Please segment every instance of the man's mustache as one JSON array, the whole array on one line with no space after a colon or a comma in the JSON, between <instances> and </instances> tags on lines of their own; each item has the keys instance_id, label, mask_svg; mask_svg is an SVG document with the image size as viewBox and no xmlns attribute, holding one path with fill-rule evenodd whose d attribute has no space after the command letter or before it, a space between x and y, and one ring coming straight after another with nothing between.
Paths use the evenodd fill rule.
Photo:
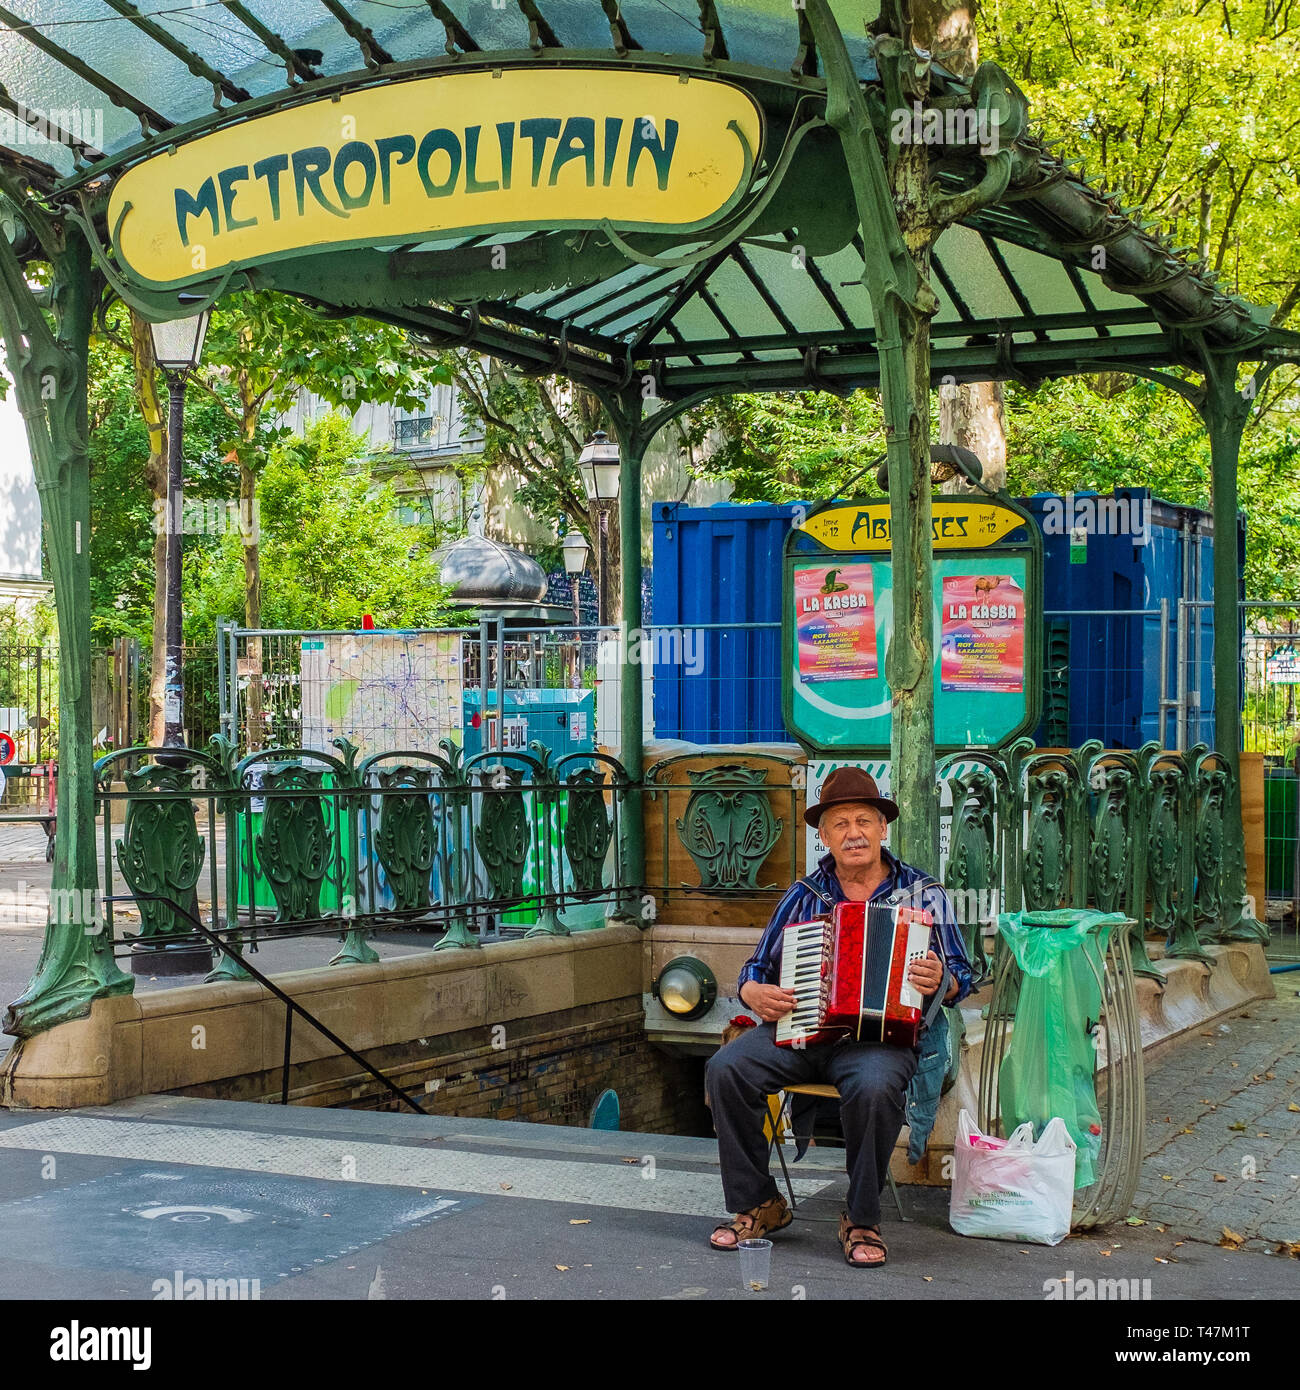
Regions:
<instances>
[{"instance_id":1,"label":"man's mustache","mask_svg":"<svg viewBox=\"0 0 1300 1390\"><path fill-rule=\"evenodd\" d=\"M869 848L871 843L866 837L856 836L845 840L841 849L849 850Z\"/></svg>"}]
</instances>

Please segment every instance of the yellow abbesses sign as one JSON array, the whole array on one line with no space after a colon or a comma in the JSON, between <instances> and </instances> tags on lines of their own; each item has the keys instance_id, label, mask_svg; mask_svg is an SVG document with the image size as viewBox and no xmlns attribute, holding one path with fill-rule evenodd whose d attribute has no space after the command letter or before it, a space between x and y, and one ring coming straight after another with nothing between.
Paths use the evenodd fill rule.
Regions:
<instances>
[{"instance_id":1,"label":"yellow abbesses sign","mask_svg":"<svg viewBox=\"0 0 1300 1390\"><path fill-rule=\"evenodd\" d=\"M991 500L976 500L936 498L932 502L932 533L934 549L968 549L991 545L1026 523L1018 513ZM884 551L890 548L891 540L889 503L882 501L856 506L834 507L811 516L804 522L802 529L829 548L839 550Z\"/></svg>"},{"instance_id":2,"label":"yellow abbesses sign","mask_svg":"<svg viewBox=\"0 0 1300 1390\"><path fill-rule=\"evenodd\" d=\"M742 192L749 159L757 160L762 134L761 113L745 92L721 81L625 70L552 68L517 71L455 72L367 89L248 119L138 164L119 179L110 198L109 223L119 255L138 277L156 284L174 284L228 267L336 245L383 245L446 232L525 226L594 225L605 219L620 227L688 228L718 215Z\"/></svg>"}]
</instances>

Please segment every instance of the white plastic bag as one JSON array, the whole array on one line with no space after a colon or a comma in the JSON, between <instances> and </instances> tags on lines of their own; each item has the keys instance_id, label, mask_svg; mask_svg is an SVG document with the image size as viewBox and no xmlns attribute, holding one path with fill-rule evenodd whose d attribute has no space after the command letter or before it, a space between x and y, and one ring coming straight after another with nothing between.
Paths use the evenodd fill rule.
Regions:
<instances>
[{"instance_id":1,"label":"white plastic bag","mask_svg":"<svg viewBox=\"0 0 1300 1390\"><path fill-rule=\"evenodd\" d=\"M950 1223L957 1234L1051 1245L1061 1242L1070 1230L1074 1189L1076 1146L1061 1118L1052 1118L1035 1144L1031 1123L1025 1122L1005 1141L982 1135L966 1109L959 1111L950 1204Z\"/></svg>"}]
</instances>

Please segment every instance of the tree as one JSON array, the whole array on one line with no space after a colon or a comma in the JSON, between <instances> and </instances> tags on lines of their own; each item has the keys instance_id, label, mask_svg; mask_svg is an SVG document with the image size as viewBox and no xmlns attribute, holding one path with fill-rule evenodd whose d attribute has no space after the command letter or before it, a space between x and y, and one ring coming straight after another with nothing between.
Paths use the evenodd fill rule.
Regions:
<instances>
[{"instance_id":1,"label":"tree","mask_svg":"<svg viewBox=\"0 0 1300 1390\"><path fill-rule=\"evenodd\" d=\"M342 415L331 413L298 437L288 436L274 445L257 481L254 497L260 519L260 566L264 587L262 615L267 626L291 629L358 628L368 612L380 627L426 627L446 619L446 588L438 580L438 562L426 533L398 521L398 500L389 484L374 484L366 465L367 440L353 432ZM192 549L186 565L185 617L187 641L213 641L217 622L239 608L245 576L242 538L235 528L210 547Z\"/></svg>"},{"instance_id":2,"label":"tree","mask_svg":"<svg viewBox=\"0 0 1300 1390\"><path fill-rule=\"evenodd\" d=\"M955 383L945 382L939 388L939 417L937 423L939 441L969 448L979 457L984 468L983 481L995 488L1005 485L1007 456L1003 390L1000 382ZM956 75L970 80L980 63L976 0L913 0L912 11L915 43L930 52ZM944 492L961 492L974 490L963 478L956 475L943 483Z\"/></svg>"},{"instance_id":3,"label":"tree","mask_svg":"<svg viewBox=\"0 0 1300 1390\"><path fill-rule=\"evenodd\" d=\"M228 295L214 313L204 350L204 369L191 379L209 391L226 412L234 440L228 459L238 465L244 593L241 606L247 628L263 626L259 541L254 508L257 476L270 445L288 431L278 420L303 387L333 406L354 413L362 402L383 403L409 410L422 408L433 384L447 379L436 358L415 344L405 332L364 318L322 319L294 298L264 291ZM250 689L250 726L261 729L260 685ZM260 642L255 638L249 656L260 661Z\"/></svg>"},{"instance_id":4,"label":"tree","mask_svg":"<svg viewBox=\"0 0 1300 1390\"><path fill-rule=\"evenodd\" d=\"M850 490L875 489L875 465L884 451L884 423L877 392L857 391L846 397L806 391L724 397L708 402L696 412L691 428L696 435L712 429L720 442L697 466L701 476L729 480L736 500L783 501L826 498Z\"/></svg>"},{"instance_id":5,"label":"tree","mask_svg":"<svg viewBox=\"0 0 1300 1390\"><path fill-rule=\"evenodd\" d=\"M162 511L166 490L164 445L147 424L151 408L141 403L140 380L154 386L151 348L147 356L149 369L143 378L131 350L136 341L134 317L118 304L110 312L91 344L88 401L91 508L91 640L102 644L124 635L162 651L161 619L165 589L165 554L159 549L164 530ZM229 469L220 463L227 426L224 413L204 392L187 395L185 418L186 476L204 497L230 497ZM156 711L161 720L161 694Z\"/></svg>"}]
</instances>

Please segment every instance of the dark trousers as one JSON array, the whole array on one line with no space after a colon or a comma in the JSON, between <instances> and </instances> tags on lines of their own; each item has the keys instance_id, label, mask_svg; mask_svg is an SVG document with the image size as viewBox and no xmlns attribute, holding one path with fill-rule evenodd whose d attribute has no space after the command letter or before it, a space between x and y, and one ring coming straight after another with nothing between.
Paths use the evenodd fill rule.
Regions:
<instances>
[{"instance_id":1,"label":"dark trousers","mask_svg":"<svg viewBox=\"0 0 1300 1390\"><path fill-rule=\"evenodd\" d=\"M841 1096L841 1119L847 1151L849 1217L855 1225L880 1226L880 1197L890 1158L904 1121L906 1089L919 1061L915 1050L894 1045L850 1042L797 1049L776 1046L772 1023L752 1028L717 1051L707 1064L705 1085L719 1142L720 1167L728 1210L745 1212L779 1194L768 1169L769 1145L762 1132L767 1098L789 1084L820 1082L836 1086Z\"/></svg>"}]
</instances>

